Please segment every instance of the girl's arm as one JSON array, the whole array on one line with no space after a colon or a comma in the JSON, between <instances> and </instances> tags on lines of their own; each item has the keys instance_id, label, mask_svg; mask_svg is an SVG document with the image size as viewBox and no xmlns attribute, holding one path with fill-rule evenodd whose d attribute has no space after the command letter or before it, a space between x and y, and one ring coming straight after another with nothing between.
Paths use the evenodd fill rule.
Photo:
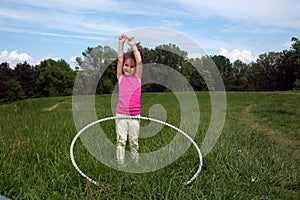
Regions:
<instances>
[{"instance_id":1,"label":"girl's arm","mask_svg":"<svg viewBox=\"0 0 300 200\"><path fill-rule=\"evenodd\" d=\"M119 80L122 75L122 70L124 57L123 46L124 48L124 43L127 37L125 34L123 34L119 36L118 41L118 55L117 72L117 79Z\"/></svg>"},{"instance_id":2,"label":"girl's arm","mask_svg":"<svg viewBox=\"0 0 300 200\"><path fill-rule=\"evenodd\" d=\"M136 43L134 39L134 37L129 37L131 38L126 38L128 39L128 43L131 47L131 48L134 53L135 58L136 62L136 75L141 82L142 74L142 60L139 50L137 48Z\"/></svg>"}]
</instances>

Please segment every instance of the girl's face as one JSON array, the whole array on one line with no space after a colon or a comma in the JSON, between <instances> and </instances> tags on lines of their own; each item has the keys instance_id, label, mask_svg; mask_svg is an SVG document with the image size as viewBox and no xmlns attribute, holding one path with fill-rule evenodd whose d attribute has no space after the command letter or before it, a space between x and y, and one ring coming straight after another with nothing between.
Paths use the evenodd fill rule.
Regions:
<instances>
[{"instance_id":1,"label":"girl's face","mask_svg":"<svg viewBox=\"0 0 300 200\"><path fill-rule=\"evenodd\" d=\"M131 58L126 58L123 65L123 71L125 75L129 77L130 76L134 75L136 70L135 60Z\"/></svg>"}]
</instances>

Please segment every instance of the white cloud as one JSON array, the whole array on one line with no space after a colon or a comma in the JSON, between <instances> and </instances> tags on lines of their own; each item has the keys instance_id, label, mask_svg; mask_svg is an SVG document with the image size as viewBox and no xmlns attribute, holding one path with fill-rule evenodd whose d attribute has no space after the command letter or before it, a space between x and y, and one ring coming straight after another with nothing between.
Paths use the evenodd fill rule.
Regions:
<instances>
[{"instance_id":1,"label":"white cloud","mask_svg":"<svg viewBox=\"0 0 300 200\"><path fill-rule=\"evenodd\" d=\"M41 62L46 60L51 59L55 61L58 61L62 59L62 58L59 57L54 55L49 55L45 57L38 60L33 61L31 64L35 65L39 65Z\"/></svg>"},{"instance_id":2,"label":"white cloud","mask_svg":"<svg viewBox=\"0 0 300 200\"><path fill-rule=\"evenodd\" d=\"M25 53L18 53L18 50L14 50L10 52L6 50L4 50L0 52L0 63L6 62L9 63L10 67L13 68L17 65L16 64L25 62L25 61L31 65L37 65L41 63L41 61L45 60L50 59L57 61L61 59L60 57L52 55L47 56L43 58L36 60L38 59L33 59L29 54Z\"/></svg>"},{"instance_id":3,"label":"white cloud","mask_svg":"<svg viewBox=\"0 0 300 200\"><path fill-rule=\"evenodd\" d=\"M188 54L188 58L200 58L204 55L201 54L196 52L197 53L190 53Z\"/></svg>"},{"instance_id":4,"label":"white cloud","mask_svg":"<svg viewBox=\"0 0 300 200\"><path fill-rule=\"evenodd\" d=\"M219 55L222 55L231 60L231 62L233 62L237 60L241 60L243 62L248 63L256 61L257 57L253 55L252 56L252 52L248 50L244 50L234 49L230 51L222 47L219 51Z\"/></svg>"},{"instance_id":5,"label":"white cloud","mask_svg":"<svg viewBox=\"0 0 300 200\"><path fill-rule=\"evenodd\" d=\"M23 63L25 61L31 61L33 60L31 56L26 53L18 53L18 50L14 50L10 52L6 51L8 50L4 50L0 52L0 61L1 63L6 62L8 62L12 68L15 64L19 63Z\"/></svg>"},{"instance_id":6,"label":"white cloud","mask_svg":"<svg viewBox=\"0 0 300 200\"><path fill-rule=\"evenodd\" d=\"M76 63L76 58L79 56L71 56L70 58L70 62L75 63Z\"/></svg>"},{"instance_id":7,"label":"white cloud","mask_svg":"<svg viewBox=\"0 0 300 200\"><path fill-rule=\"evenodd\" d=\"M74 70L75 69L77 61L76 63L76 58L79 56L71 56L68 63L69 63L70 67Z\"/></svg>"}]
</instances>

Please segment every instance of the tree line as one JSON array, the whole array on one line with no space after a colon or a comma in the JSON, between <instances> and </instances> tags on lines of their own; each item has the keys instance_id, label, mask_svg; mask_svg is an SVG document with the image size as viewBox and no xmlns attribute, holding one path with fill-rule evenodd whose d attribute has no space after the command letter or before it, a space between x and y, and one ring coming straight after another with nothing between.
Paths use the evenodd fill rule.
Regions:
<instances>
[{"instance_id":1,"label":"tree line","mask_svg":"<svg viewBox=\"0 0 300 200\"><path fill-rule=\"evenodd\" d=\"M298 38L292 37L292 44L290 49L279 52L270 52L259 55L257 60L248 64L241 61L237 60L232 63L229 59L221 55L208 56L208 55L198 58L188 58L188 53L182 50L174 44L165 44L158 46L153 49L145 48L145 55L143 61L145 64L144 70L151 68L151 74L146 76L147 82L152 84L144 84L141 91L148 92L163 92L171 90L163 84L155 84L158 79L167 81L167 85L177 84L184 81L172 79L174 71L178 72L186 79L193 90L197 91L218 90L218 83L214 82L219 78L223 81L226 91L273 91L300 90L300 42ZM24 63L19 63L12 69L7 62L0 63L0 103L4 103L22 99L40 97L68 96L74 94L84 95L110 93L115 89L117 82L116 76L117 52L109 46L99 46L95 47L89 47L82 53L82 57L77 57L76 62L76 68L72 69L68 63L62 59L58 60L47 59L34 66L25 61ZM179 84L178 90L187 90L191 88ZM211 65L215 65L220 73L213 71Z\"/></svg>"}]
</instances>

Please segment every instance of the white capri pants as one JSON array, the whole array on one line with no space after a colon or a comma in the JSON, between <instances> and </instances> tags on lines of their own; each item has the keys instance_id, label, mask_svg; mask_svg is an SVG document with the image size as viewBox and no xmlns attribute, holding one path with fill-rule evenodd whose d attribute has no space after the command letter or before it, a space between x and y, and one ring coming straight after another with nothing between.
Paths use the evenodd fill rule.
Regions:
<instances>
[{"instance_id":1,"label":"white capri pants","mask_svg":"<svg viewBox=\"0 0 300 200\"><path fill-rule=\"evenodd\" d=\"M121 165L125 164L125 150L127 139L127 135L128 137L129 143L131 151L131 158L137 163L139 159L138 149L139 149L138 141L140 125L140 120L138 119L116 119L116 123L117 143L117 151L116 153L118 164ZM123 114L116 114L117 118L119 116L127 116L129 115Z\"/></svg>"}]
</instances>

